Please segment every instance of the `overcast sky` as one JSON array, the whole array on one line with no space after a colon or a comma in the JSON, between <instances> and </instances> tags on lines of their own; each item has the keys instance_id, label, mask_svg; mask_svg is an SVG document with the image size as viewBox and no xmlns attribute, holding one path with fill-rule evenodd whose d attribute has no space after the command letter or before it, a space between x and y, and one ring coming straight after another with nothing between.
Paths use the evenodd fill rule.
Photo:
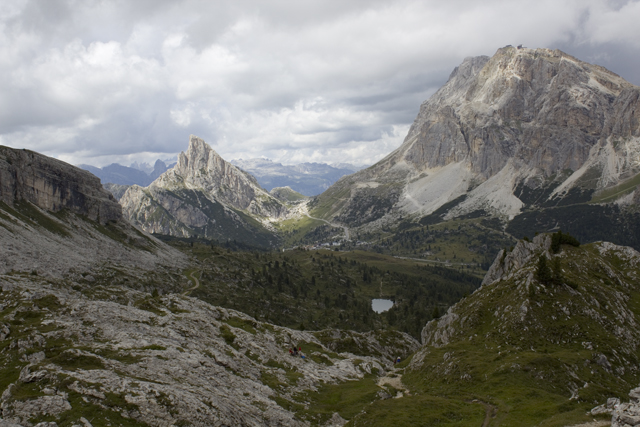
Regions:
<instances>
[{"instance_id":1,"label":"overcast sky","mask_svg":"<svg viewBox=\"0 0 640 427\"><path fill-rule=\"evenodd\" d=\"M0 144L37 151L75 164L86 163L99 166L169 158L186 149L190 133L200 136L226 159L264 157L287 163L307 161L372 164L400 145L418 111L419 105L445 82L452 69L468 56L491 55L505 44L559 48L583 60L605 66L635 84L640 84L640 1L591 0L479 1L244 0L188 1L159 0L1 0L0 5Z\"/></svg>"}]
</instances>

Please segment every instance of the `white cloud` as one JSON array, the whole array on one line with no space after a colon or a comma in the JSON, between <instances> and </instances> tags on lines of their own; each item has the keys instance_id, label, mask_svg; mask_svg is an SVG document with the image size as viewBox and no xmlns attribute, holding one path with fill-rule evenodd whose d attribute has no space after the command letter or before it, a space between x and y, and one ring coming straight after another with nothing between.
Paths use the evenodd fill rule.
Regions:
<instances>
[{"instance_id":1,"label":"white cloud","mask_svg":"<svg viewBox=\"0 0 640 427\"><path fill-rule=\"evenodd\" d=\"M152 161L150 154L165 158L185 149L189 133L197 134L212 144L220 154L228 158L267 156L279 161L374 162L400 144L421 103L443 83L451 71L465 56L493 54L501 45L522 43L531 47L561 47L585 53L585 59L600 58L622 76L639 81L635 65L627 58L638 56L640 3L601 0L531 1L339 1L245 0L209 2L193 1L123 1L9 0L0 5L0 136L3 144L32 149L73 161L102 165L115 159Z\"/></svg>"}]
</instances>

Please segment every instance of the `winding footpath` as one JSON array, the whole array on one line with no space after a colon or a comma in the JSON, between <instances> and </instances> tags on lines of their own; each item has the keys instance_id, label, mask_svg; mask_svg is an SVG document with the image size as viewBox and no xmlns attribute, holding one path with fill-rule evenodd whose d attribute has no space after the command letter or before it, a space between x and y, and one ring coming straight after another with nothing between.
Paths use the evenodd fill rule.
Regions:
<instances>
[{"instance_id":1,"label":"winding footpath","mask_svg":"<svg viewBox=\"0 0 640 427\"><path fill-rule=\"evenodd\" d=\"M350 236L348 227L338 224L329 222L329 221L319 218L313 217L307 213L304 213L308 218L319 221L324 222L329 225L336 228L343 228L345 236L345 241L350 241Z\"/></svg>"},{"instance_id":2,"label":"winding footpath","mask_svg":"<svg viewBox=\"0 0 640 427\"><path fill-rule=\"evenodd\" d=\"M193 275L197 272L195 271L193 271L190 275L190 276L194 281L195 282L194 285L183 292L182 295L185 296L192 291L198 288L200 285L199 279Z\"/></svg>"}]
</instances>

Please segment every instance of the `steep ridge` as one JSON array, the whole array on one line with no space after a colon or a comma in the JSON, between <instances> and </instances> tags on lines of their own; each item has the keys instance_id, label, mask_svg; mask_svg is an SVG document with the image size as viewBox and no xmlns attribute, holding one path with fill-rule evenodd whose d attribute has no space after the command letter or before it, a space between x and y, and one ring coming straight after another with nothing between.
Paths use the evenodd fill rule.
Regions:
<instances>
[{"instance_id":1,"label":"steep ridge","mask_svg":"<svg viewBox=\"0 0 640 427\"><path fill-rule=\"evenodd\" d=\"M101 187L99 179L88 172L62 162L31 151L0 147L0 252L0 274L11 272L23 272L60 277L72 271L86 272L110 263L146 270L155 268L159 265L176 267L185 264L185 256L134 228L123 218L120 206L111 194Z\"/></svg>"},{"instance_id":2,"label":"steep ridge","mask_svg":"<svg viewBox=\"0 0 640 427\"><path fill-rule=\"evenodd\" d=\"M640 166L637 160L640 151L639 88L604 68L583 62L558 50L504 47L492 57L469 58L453 71L447 83L420 107L420 111L402 145L395 151L372 167L343 178L315 200L311 206L317 215L353 226L392 223L402 216L416 219L432 213L447 203L453 203L441 217L446 219L479 212L510 220L525 210L559 204L583 203L607 193L607 189L627 183L617 194L617 199L634 191Z\"/></svg>"},{"instance_id":3,"label":"steep ridge","mask_svg":"<svg viewBox=\"0 0 640 427\"><path fill-rule=\"evenodd\" d=\"M125 216L132 222L148 232L182 237L197 236L222 240L231 239L266 246L272 246L277 240L270 230L271 222L285 216L288 212L286 205L262 189L253 177L222 159L212 148L201 139L191 135L188 150L180 154L176 165L162 175L146 188L131 186L120 199Z\"/></svg>"},{"instance_id":4,"label":"steep ridge","mask_svg":"<svg viewBox=\"0 0 640 427\"><path fill-rule=\"evenodd\" d=\"M444 316L427 324L422 333L422 347L414 356L402 379L412 391L435 396L445 396L461 408L466 407L464 402L476 399L497 408L495 425L570 425L593 418L584 414L597 405L606 404L610 397L622 398L640 383L638 360L640 308L640 252L603 241L577 247L561 243L557 235L538 235L532 242L520 241L512 251L499 253L480 289L450 308ZM391 406L367 414L373 420L384 410L393 411L385 419L393 419L394 413ZM547 260L546 269L541 267L541 256ZM449 421L458 419L454 411Z\"/></svg>"}]
</instances>

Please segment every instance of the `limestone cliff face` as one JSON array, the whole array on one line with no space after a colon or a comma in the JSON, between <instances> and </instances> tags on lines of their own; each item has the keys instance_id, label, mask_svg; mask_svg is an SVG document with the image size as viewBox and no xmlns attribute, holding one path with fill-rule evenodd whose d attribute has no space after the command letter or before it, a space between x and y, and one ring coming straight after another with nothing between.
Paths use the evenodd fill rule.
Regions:
<instances>
[{"instance_id":1,"label":"limestone cliff face","mask_svg":"<svg viewBox=\"0 0 640 427\"><path fill-rule=\"evenodd\" d=\"M120 200L125 216L133 223L149 232L184 237L196 235L223 240L232 239L254 243L271 245L276 240L272 237L267 238L270 221L283 217L288 211L286 205L262 189L254 178L226 161L201 139L191 135L188 150L180 154L176 165L158 178L148 187L131 186ZM260 234L266 239L255 238Z\"/></svg>"},{"instance_id":2,"label":"limestone cliff face","mask_svg":"<svg viewBox=\"0 0 640 427\"><path fill-rule=\"evenodd\" d=\"M639 127L628 116L633 114L630 104L636 105L638 89L618 76L600 67L585 63L558 50L538 49L517 49L509 47L500 49L491 59L484 57L467 60L453 73L447 85L421 106L421 110L398 154L407 160L417 169L437 167L460 161L467 163L469 169L485 178L491 177L503 168L510 158L549 176L563 169L577 170L587 159L592 146L611 135L615 127L618 135L638 136Z\"/></svg>"},{"instance_id":3,"label":"limestone cliff face","mask_svg":"<svg viewBox=\"0 0 640 427\"><path fill-rule=\"evenodd\" d=\"M0 275L13 271L23 271L61 278L71 270L85 272L108 263L126 268L135 267L136 271L156 270L161 266L183 267L186 257L176 250L140 232L124 219L121 207L110 193L102 187L98 178L88 172L68 164L31 151L0 147Z\"/></svg>"},{"instance_id":4,"label":"limestone cliff face","mask_svg":"<svg viewBox=\"0 0 640 427\"><path fill-rule=\"evenodd\" d=\"M95 221L105 224L109 221L122 219L122 213L120 205L110 193L103 189L98 178L88 172L68 164L28 150L18 150L0 145L0 200L8 205L12 206L15 201L24 200L30 202L43 209L55 212L66 209L74 213L84 215Z\"/></svg>"},{"instance_id":5,"label":"limestone cliff face","mask_svg":"<svg viewBox=\"0 0 640 427\"><path fill-rule=\"evenodd\" d=\"M373 204L368 202L378 197L389 202L387 208L373 220L388 214L424 216L433 212L444 204L464 195L466 199L450 210L450 217L482 210L511 219L530 203L521 193L540 192L539 202L565 197L572 189L598 193L640 173L640 89L604 68L586 63L558 50L504 47L492 57L469 58L453 71L447 83L423 104L402 145L395 151L374 166L343 179L318 198L321 204L332 197L349 193L351 197L340 202L326 215L354 225Z\"/></svg>"}]
</instances>

